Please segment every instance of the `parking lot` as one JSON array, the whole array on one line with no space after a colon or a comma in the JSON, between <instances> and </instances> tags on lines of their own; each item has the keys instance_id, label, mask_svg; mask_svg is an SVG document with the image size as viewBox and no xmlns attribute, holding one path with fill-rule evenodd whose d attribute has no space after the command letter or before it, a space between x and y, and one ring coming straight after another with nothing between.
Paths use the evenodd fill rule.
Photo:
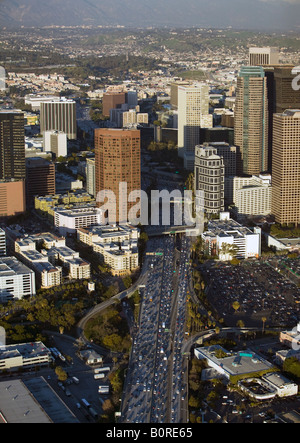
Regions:
<instances>
[{"instance_id":1,"label":"parking lot","mask_svg":"<svg viewBox=\"0 0 300 443\"><path fill-rule=\"evenodd\" d=\"M102 412L102 405L104 400L109 397L106 395L100 395L98 392L99 385L104 385L108 384L108 378L109 372L105 372L105 378L98 380L94 379L94 369L89 366L82 360L77 355L78 348L75 339L72 344L69 337L63 336L52 336L53 345L66 357L66 361L62 361L57 358L55 362L57 366L61 366L68 375L67 382L59 382L55 370L50 368L42 369L38 372L38 376L43 376L47 382L55 392L81 423L92 423L97 421L97 417L91 412L91 409L96 412L98 417ZM103 365L112 367L111 359L107 358L103 361ZM83 398L90 404L89 408L83 403ZM80 381L75 383L73 377ZM24 377L30 377L29 374Z\"/></svg>"},{"instance_id":2,"label":"parking lot","mask_svg":"<svg viewBox=\"0 0 300 443\"><path fill-rule=\"evenodd\" d=\"M217 312L219 317L225 320L226 325L235 327L238 320L242 320L246 326L253 327L261 327L262 323L262 317L266 317L265 327L294 327L300 318L300 290L293 281L289 279L271 259L267 259L256 261L247 261L243 262L238 266L233 266L227 263L205 264L200 268L208 287L207 292L208 300ZM300 260L299 258L292 261L291 265L298 270ZM237 301L240 307L235 311L232 304Z\"/></svg>"},{"instance_id":3,"label":"parking lot","mask_svg":"<svg viewBox=\"0 0 300 443\"><path fill-rule=\"evenodd\" d=\"M211 407L207 404L202 407L203 415L203 419L208 423L211 419L213 422L224 423L262 423L271 422L273 418L277 415L283 414L290 411L299 411L300 405L300 397L295 397L283 399L276 398L272 400L266 401L256 405L250 405L249 398L242 395L237 392L231 392L225 388L220 394L218 399L213 407Z\"/></svg>"}]
</instances>

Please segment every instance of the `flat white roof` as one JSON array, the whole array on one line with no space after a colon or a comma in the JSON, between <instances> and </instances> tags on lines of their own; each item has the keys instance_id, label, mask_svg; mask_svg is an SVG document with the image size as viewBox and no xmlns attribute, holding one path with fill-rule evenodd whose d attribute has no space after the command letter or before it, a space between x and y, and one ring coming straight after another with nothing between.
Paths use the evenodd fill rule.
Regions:
<instances>
[{"instance_id":1,"label":"flat white roof","mask_svg":"<svg viewBox=\"0 0 300 443\"><path fill-rule=\"evenodd\" d=\"M21 380L7 380L9 381L0 382L0 422L15 423L53 423L48 416L31 394L30 392Z\"/></svg>"}]
</instances>

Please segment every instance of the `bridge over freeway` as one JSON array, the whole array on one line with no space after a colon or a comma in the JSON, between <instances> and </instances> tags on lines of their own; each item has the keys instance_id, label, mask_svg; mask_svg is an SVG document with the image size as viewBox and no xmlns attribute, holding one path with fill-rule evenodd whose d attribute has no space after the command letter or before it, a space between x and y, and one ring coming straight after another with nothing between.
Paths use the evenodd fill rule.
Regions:
<instances>
[{"instance_id":1,"label":"bridge over freeway","mask_svg":"<svg viewBox=\"0 0 300 443\"><path fill-rule=\"evenodd\" d=\"M199 228L196 227L196 225L190 226L183 225L185 226L164 226L150 227L150 228L146 230L148 237L155 237L159 236L168 235L185 234L189 236L198 236L200 235Z\"/></svg>"}]
</instances>

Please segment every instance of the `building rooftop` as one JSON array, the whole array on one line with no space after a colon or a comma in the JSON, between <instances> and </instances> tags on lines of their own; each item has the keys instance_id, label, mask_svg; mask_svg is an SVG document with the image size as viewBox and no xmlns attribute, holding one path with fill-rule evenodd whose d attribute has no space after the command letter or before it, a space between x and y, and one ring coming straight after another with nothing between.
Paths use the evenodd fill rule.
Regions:
<instances>
[{"instance_id":1,"label":"building rooftop","mask_svg":"<svg viewBox=\"0 0 300 443\"><path fill-rule=\"evenodd\" d=\"M198 348L197 351L198 351L209 360L221 367L228 375L233 376L238 375L255 373L263 371L268 371L274 366L267 361L263 359L252 351L248 350L242 352L234 353L230 353L218 345L208 347L202 348ZM217 357L219 351L220 352L228 356L221 357Z\"/></svg>"},{"instance_id":2,"label":"building rooftop","mask_svg":"<svg viewBox=\"0 0 300 443\"><path fill-rule=\"evenodd\" d=\"M21 380L7 380L9 381L0 382L0 423L51 423L52 421L32 395L28 389Z\"/></svg>"},{"instance_id":3,"label":"building rooftop","mask_svg":"<svg viewBox=\"0 0 300 443\"><path fill-rule=\"evenodd\" d=\"M59 208L54 208L54 212L68 217L77 218L75 217L94 215L98 213L103 212L102 209L96 207L91 205L86 204L85 206L81 207L75 207L71 209Z\"/></svg>"},{"instance_id":4,"label":"building rooftop","mask_svg":"<svg viewBox=\"0 0 300 443\"><path fill-rule=\"evenodd\" d=\"M36 356L49 355L49 351L47 347L41 342L32 342L30 343L7 345L3 348L0 348L0 360L2 360L15 357L20 356L25 359L33 358Z\"/></svg>"},{"instance_id":5,"label":"building rooftop","mask_svg":"<svg viewBox=\"0 0 300 443\"><path fill-rule=\"evenodd\" d=\"M284 111L283 115L290 117L296 118L300 118L300 109L288 109Z\"/></svg>"},{"instance_id":6,"label":"building rooftop","mask_svg":"<svg viewBox=\"0 0 300 443\"><path fill-rule=\"evenodd\" d=\"M220 237L224 237L229 236L239 237L247 235L253 235L253 233L250 229L246 227L241 225L234 220L230 219L228 220L213 220L208 223L208 232L205 232L204 235L211 233Z\"/></svg>"},{"instance_id":7,"label":"building rooftop","mask_svg":"<svg viewBox=\"0 0 300 443\"><path fill-rule=\"evenodd\" d=\"M282 388L287 385L290 385L291 383L292 382L281 374L276 372L277 373L271 373L264 375L263 379L269 382L278 388Z\"/></svg>"},{"instance_id":8,"label":"building rooftop","mask_svg":"<svg viewBox=\"0 0 300 443\"><path fill-rule=\"evenodd\" d=\"M33 273L33 271L29 269L29 268L19 261L14 257L1 257L0 260L0 277L4 277L13 275Z\"/></svg>"}]
</instances>

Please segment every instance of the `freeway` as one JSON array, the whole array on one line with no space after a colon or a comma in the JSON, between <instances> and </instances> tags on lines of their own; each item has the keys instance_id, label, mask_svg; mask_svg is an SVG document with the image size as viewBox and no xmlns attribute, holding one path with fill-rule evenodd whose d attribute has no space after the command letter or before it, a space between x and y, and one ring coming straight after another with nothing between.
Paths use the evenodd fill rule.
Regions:
<instances>
[{"instance_id":1,"label":"freeway","mask_svg":"<svg viewBox=\"0 0 300 443\"><path fill-rule=\"evenodd\" d=\"M183 238L182 243L173 237L151 239L148 243L148 258L151 262L147 280L143 294L138 332L134 339L123 395L121 413L121 423L164 423L184 421L181 417L181 399L187 395L187 380L182 349L185 338L186 305L188 289L188 273L190 245L188 238Z\"/></svg>"},{"instance_id":2,"label":"freeway","mask_svg":"<svg viewBox=\"0 0 300 443\"><path fill-rule=\"evenodd\" d=\"M187 299L189 292L189 266L190 252L191 250L190 241L186 236L182 240L180 259L178 269L177 295L176 298L176 321L173 336L173 351L172 372L172 383L170 392L171 402L171 412L169 422L174 423L180 423L181 421L185 421L181 414L181 404L187 397L188 390L187 381L188 380L187 376L188 372L185 364L185 360L183 348L186 337L186 323Z\"/></svg>"},{"instance_id":3,"label":"freeway","mask_svg":"<svg viewBox=\"0 0 300 443\"><path fill-rule=\"evenodd\" d=\"M167 237L163 239L153 239L148 242L147 249L148 254L157 253L163 255L149 255L150 265L150 270L143 294L140 315L139 328L137 334L134 338L127 376L125 382L122 406L122 414L121 421L125 423L131 422L146 423L155 422L159 419L163 423L166 419L166 399L167 395L166 382L166 374L168 366L168 354L170 350L169 340L165 340L164 336L168 325L168 313L170 309L171 292L173 276L174 254L174 239Z\"/></svg>"}]
</instances>

